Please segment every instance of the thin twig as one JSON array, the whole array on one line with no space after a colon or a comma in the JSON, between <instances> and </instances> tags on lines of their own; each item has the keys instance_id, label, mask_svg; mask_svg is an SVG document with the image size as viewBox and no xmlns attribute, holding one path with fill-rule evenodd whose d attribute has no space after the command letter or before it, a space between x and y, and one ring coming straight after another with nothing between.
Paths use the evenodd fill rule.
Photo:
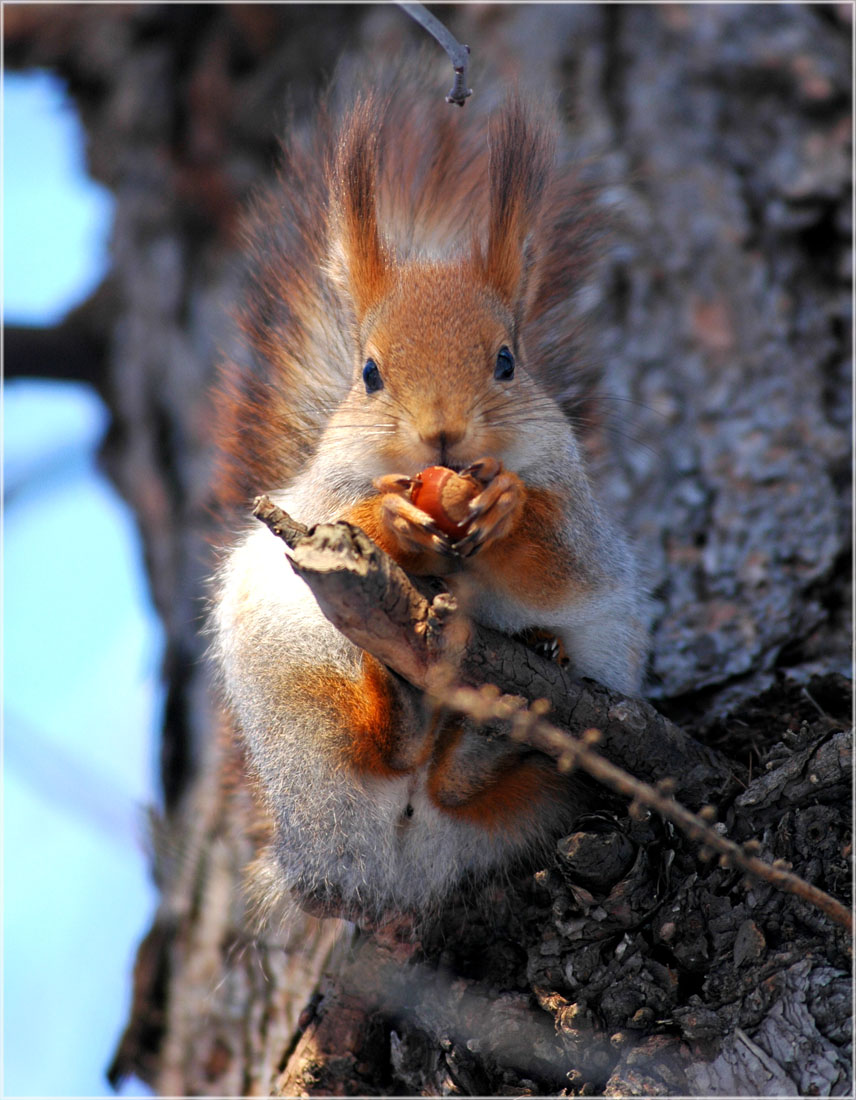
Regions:
<instances>
[{"instance_id":1,"label":"thin twig","mask_svg":"<svg viewBox=\"0 0 856 1100\"><path fill-rule=\"evenodd\" d=\"M469 46L459 43L443 24L432 15L421 3L401 3L397 5L409 15L436 39L439 44L445 49L452 63L454 71L454 83L450 92L446 97L446 102L463 107L466 99L472 94L472 89L467 87L467 74L470 50Z\"/></svg>"},{"instance_id":2,"label":"thin twig","mask_svg":"<svg viewBox=\"0 0 856 1100\"><path fill-rule=\"evenodd\" d=\"M267 526L271 532L281 539L293 550L298 540L308 534L309 528L292 517L273 503L267 495L263 494L255 498L252 510L253 515Z\"/></svg>"},{"instance_id":3,"label":"thin twig","mask_svg":"<svg viewBox=\"0 0 856 1100\"><path fill-rule=\"evenodd\" d=\"M466 714L478 722L511 720L511 735L557 759L560 770L565 771L578 767L610 789L633 800L633 805L647 807L674 823L692 840L701 844L703 858L718 853L722 867L736 866L753 878L764 881L781 891L790 893L816 907L852 934L853 920L851 911L834 898L777 863L769 864L747 850L752 843L743 847L715 832L702 816L693 813L668 795L674 781L664 779L657 788L639 780L601 756L592 748L600 738L600 730L588 729L578 738L542 719L544 707L537 701L528 707L520 697L502 696L492 684L478 689L464 687L450 688L439 701L446 707Z\"/></svg>"}]
</instances>

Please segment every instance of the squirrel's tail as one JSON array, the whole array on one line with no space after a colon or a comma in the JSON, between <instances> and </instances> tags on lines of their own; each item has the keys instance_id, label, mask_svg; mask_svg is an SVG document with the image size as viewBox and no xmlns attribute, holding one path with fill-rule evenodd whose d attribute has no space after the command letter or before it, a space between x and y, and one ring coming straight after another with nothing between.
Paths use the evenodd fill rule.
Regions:
<instances>
[{"instance_id":1,"label":"squirrel's tail","mask_svg":"<svg viewBox=\"0 0 856 1100\"><path fill-rule=\"evenodd\" d=\"M326 422L352 383L360 323L393 284L399 267L413 259L463 260L513 305L531 370L560 402L574 394L576 327L571 299L585 268L593 226L590 205L570 189L564 172L554 172L556 126L546 111L513 93L499 106L495 92L483 85L462 111L443 102L441 91L447 72L421 57L359 83L343 71L336 77L311 127L289 126L276 180L258 195L245 222L246 288L237 316L239 337L236 349L222 368L215 426L219 455L214 488L222 511L240 514L255 494L284 486L310 459Z\"/></svg>"}]
</instances>

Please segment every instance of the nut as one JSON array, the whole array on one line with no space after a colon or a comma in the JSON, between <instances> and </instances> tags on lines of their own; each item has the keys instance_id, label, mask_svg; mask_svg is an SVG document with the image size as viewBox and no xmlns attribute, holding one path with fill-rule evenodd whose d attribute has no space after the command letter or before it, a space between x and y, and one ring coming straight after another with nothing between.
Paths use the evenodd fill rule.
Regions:
<instances>
[{"instance_id":1,"label":"nut","mask_svg":"<svg viewBox=\"0 0 856 1100\"><path fill-rule=\"evenodd\" d=\"M432 517L438 528L453 539L459 539L466 533L470 519L469 507L472 500L482 490L480 485L470 474L459 474L454 470L441 466L433 466L425 469L415 478L411 491L411 499L413 504Z\"/></svg>"}]
</instances>

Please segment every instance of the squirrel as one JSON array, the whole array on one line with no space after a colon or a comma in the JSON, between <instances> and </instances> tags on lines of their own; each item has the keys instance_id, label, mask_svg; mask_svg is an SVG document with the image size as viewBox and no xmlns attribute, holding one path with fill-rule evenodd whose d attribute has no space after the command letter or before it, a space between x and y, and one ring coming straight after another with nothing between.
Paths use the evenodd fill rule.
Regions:
<instances>
[{"instance_id":1,"label":"squirrel","mask_svg":"<svg viewBox=\"0 0 856 1100\"><path fill-rule=\"evenodd\" d=\"M556 128L542 109L511 93L488 117L424 103L419 78L406 71L401 81L328 100L314 124L285 141L278 180L257 197L246 227L249 284L238 317L241 340L222 370L216 426L220 449L215 481L220 504L235 515L262 491L306 525L344 519L360 527L411 575L442 577L477 621L511 634L537 629L559 639L575 671L630 694L639 690L647 646L645 602L628 542L595 501L578 439L564 408L576 325L569 301L584 264L590 216L556 163ZM281 895L323 915L429 914L466 878L478 878L538 849L586 808L550 760L453 715L433 720L420 693L342 636L323 616L305 583L292 572L280 542L260 525L237 534L225 549L213 599L213 647L220 680L257 802L267 822L267 841L249 873L257 903L271 909ZM414 476L435 465L476 479L462 535L446 533L413 499Z\"/></svg>"}]
</instances>

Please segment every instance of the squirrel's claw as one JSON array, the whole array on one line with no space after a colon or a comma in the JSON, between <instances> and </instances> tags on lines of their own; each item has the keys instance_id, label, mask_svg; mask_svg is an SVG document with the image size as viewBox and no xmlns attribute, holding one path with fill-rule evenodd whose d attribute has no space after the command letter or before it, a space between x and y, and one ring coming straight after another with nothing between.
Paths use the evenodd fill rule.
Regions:
<instances>
[{"instance_id":1,"label":"squirrel's claw","mask_svg":"<svg viewBox=\"0 0 856 1100\"><path fill-rule=\"evenodd\" d=\"M470 557L477 552L480 548L484 541L485 533L481 527L471 527L468 532L464 537L452 544L452 549L456 555L465 558Z\"/></svg>"},{"instance_id":2,"label":"squirrel's claw","mask_svg":"<svg viewBox=\"0 0 856 1100\"><path fill-rule=\"evenodd\" d=\"M500 461L490 455L476 461L463 470L462 474L469 475L485 485L492 481L502 470L502 465Z\"/></svg>"},{"instance_id":3,"label":"squirrel's claw","mask_svg":"<svg viewBox=\"0 0 856 1100\"><path fill-rule=\"evenodd\" d=\"M406 475L398 474L388 474L374 479L372 483L374 488L382 494L391 493L402 494L410 491L414 483L415 479Z\"/></svg>"},{"instance_id":4,"label":"squirrel's claw","mask_svg":"<svg viewBox=\"0 0 856 1100\"><path fill-rule=\"evenodd\" d=\"M459 557L459 554L454 544L450 544L444 536L439 537L435 536L432 543L432 549L442 557L452 559Z\"/></svg>"},{"instance_id":5,"label":"squirrel's claw","mask_svg":"<svg viewBox=\"0 0 856 1100\"><path fill-rule=\"evenodd\" d=\"M524 503L525 491L517 476L505 470L501 470L469 504L469 525L465 536L453 546L464 557L470 557L483 547L509 535L518 519Z\"/></svg>"},{"instance_id":6,"label":"squirrel's claw","mask_svg":"<svg viewBox=\"0 0 856 1100\"><path fill-rule=\"evenodd\" d=\"M445 557L453 556L448 538L436 524L431 516L417 507L405 496L392 491L384 494L382 504L382 517L385 525L402 547L412 552L431 551ZM380 478L381 483L387 479Z\"/></svg>"}]
</instances>

